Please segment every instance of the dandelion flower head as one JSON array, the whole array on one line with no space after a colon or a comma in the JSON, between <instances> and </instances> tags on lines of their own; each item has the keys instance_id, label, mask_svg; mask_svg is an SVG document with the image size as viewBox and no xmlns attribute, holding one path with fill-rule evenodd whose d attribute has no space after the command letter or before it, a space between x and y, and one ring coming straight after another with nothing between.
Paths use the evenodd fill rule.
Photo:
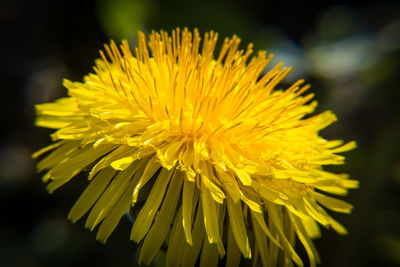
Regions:
<instances>
[{"instance_id":1,"label":"dandelion flower head","mask_svg":"<svg viewBox=\"0 0 400 267\"><path fill-rule=\"evenodd\" d=\"M291 70L279 64L264 72L272 56L263 51L254 56L251 43L244 51L239 49L240 38L234 36L224 40L219 53L214 53L217 42L218 34L212 31L200 36L197 30L177 29L170 34L164 31L152 32L147 41L144 33L138 32L138 46L131 50L126 40L118 47L113 41L100 52L101 58L96 61L93 74L86 75L83 82L63 81L69 96L50 103L37 105L37 126L57 129L51 136L54 143L35 153L34 158L47 154L37 165L39 171L48 170L43 179L51 193L83 171L88 173L89 184L69 213L69 219L74 223L88 213L85 226L92 230L98 226L97 239L105 242L126 212L131 209L137 211L129 238L142 244L139 263L151 264L164 242L167 246L166 266L194 266L198 260L201 266L216 266L224 256L227 266L239 266L241 255L265 266L274 266L281 264L302 266L303 262L294 248L296 239L300 241L308 254L310 266L321 261L311 239L320 236L320 225L336 230L340 234L346 234L345 228L331 217L323 207L337 212L350 213L352 205L327 194L345 195L349 189L358 187L357 181L349 179L348 175L331 173L323 169L323 165L344 164L344 157L337 154L355 148L355 142L344 143L340 140L327 140L319 136L319 131L334 122L337 117L330 111L311 116L317 104L302 79L285 89L277 89L278 85Z\"/></svg>"}]
</instances>

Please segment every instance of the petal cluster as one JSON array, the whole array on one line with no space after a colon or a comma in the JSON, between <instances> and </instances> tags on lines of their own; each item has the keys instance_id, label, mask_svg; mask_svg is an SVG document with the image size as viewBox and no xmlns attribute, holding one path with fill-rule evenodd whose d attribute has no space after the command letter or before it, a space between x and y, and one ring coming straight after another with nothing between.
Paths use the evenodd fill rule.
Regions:
<instances>
[{"instance_id":1,"label":"petal cluster","mask_svg":"<svg viewBox=\"0 0 400 267\"><path fill-rule=\"evenodd\" d=\"M320 261L311 239L320 236L319 225L331 227L341 234L347 233L345 228L332 218L322 207L345 213L351 212L352 205L325 194L345 195L349 189L358 187L357 181L349 179L348 175L328 172L323 169L323 165L344 164L344 157L337 154L355 148L355 142L344 143L340 140L327 140L319 136L319 132L337 119L330 111L311 116L317 104L307 92L309 86L300 80L284 90L275 88L291 70L279 64L264 72L272 56L261 51L254 57L251 43L244 51L239 49L240 39L235 36L225 39L218 54L214 53L218 37L215 32L206 33L202 39L197 30L177 29L170 35L165 31L151 33L148 41L141 31L138 35L138 45L132 50L126 40L119 48L112 40L96 62L93 73L86 76L83 82L64 81L69 97L37 106L37 126L57 129L52 135L53 144L35 153L34 157L49 153L38 164L38 171L49 170L43 177L51 193L81 172L87 171L90 183L71 210L69 217L74 223L87 213L86 227L93 229L99 225L97 238L105 242L127 210L135 214L130 239L142 243L140 263L150 264L165 241L168 245L166 265L194 266L198 258L201 266L214 265L226 255L226 266L238 266L241 254L268 267L284 262L301 266L303 262L294 249L296 236L306 248L311 266Z\"/></svg>"}]
</instances>

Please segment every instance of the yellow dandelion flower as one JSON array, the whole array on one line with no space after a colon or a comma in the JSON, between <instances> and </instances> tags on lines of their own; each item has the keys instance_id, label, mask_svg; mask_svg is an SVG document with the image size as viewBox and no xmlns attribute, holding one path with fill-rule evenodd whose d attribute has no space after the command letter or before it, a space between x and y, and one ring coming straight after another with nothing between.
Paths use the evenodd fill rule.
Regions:
<instances>
[{"instance_id":1,"label":"yellow dandelion flower","mask_svg":"<svg viewBox=\"0 0 400 267\"><path fill-rule=\"evenodd\" d=\"M105 242L125 213L143 199L133 224L130 239L142 243L139 262L150 265L164 242L168 245L166 266L194 266L199 259L200 266L216 266L220 258L226 257L226 266L238 266L241 255L265 266L303 264L294 247L295 239L300 240L309 256L310 265L315 266L320 260L312 240L320 235L319 225L336 230L340 234L346 234L345 228L331 217L321 206L337 212L350 213L352 205L325 194L345 195L349 188L356 188L359 184L344 174L336 174L323 170L322 165L343 164L344 157L336 154L355 148L355 142L344 143L340 140L327 141L317 133L337 119L330 110L311 117L317 102L311 102L314 94L304 94L309 87L300 80L285 90L276 90L276 86L291 70L279 64L263 74L272 56L263 51L252 57L252 44L245 50L239 50L240 39L235 36L225 39L218 55L214 56L218 34L212 31L205 34L202 41L198 31L176 30L170 35L164 31L151 33L148 41L142 32L138 32L138 44L132 53L127 40L119 48L112 40L96 62L93 73L86 76L83 83L64 80L69 95L52 103L37 105L37 126L57 129L51 136L55 143L35 153L33 158L51 152L36 165L39 171L48 170L43 179L50 193L69 181L80 172L88 171L90 183L69 213L69 219L74 223L87 213L86 227L92 230L98 225L97 239ZM249 238L250 231L255 238Z\"/></svg>"}]
</instances>

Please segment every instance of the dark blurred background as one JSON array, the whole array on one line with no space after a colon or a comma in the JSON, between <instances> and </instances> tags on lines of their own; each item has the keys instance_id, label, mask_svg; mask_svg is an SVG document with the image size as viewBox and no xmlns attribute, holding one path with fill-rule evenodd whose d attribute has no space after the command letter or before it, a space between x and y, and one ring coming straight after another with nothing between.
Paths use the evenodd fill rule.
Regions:
<instances>
[{"instance_id":1,"label":"dark blurred background","mask_svg":"<svg viewBox=\"0 0 400 267\"><path fill-rule=\"evenodd\" d=\"M365 2L361 5L351 1L343 2L321 1L313 5L302 3L294 5L284 2L280 7L265 0L229 1L140 0L88 1L75 2L70 0L48 1L13 0L0 2L1 44L1 72L0 193L0 266L134 266L137 261L137 246L129 241L130 223L124 219L105 245L95 241L95 234L84 228L82 220L73 226L66 218L69 210L85 186L85 177L79 177L50 196L41 182L41 175L35 173L35 161L29 157L32 153L50 142L48 135L52 131L33 127L35 104L51 101L65 95L66 91L62 86L62 79L81 80L91 69L100 48L111 38L117 41L124 37L134 42L137 30L170 29L177 27L198 27L201 32L213 29L223 37L237 33L245 43L254 42L256 49L266 49L276 55L273 64L283 61L294 68L281 88L301 77L310 82L320 104L318 111L331 109L338 115L339 121L321 133L324 137L358 141L358 149L347 153L347 164L333 170L339 172L347 172L360 181L360 189L351 191L346 199L356 206L352 215L332 214L348 228L350 234L342 237L330 230L323 230L322 238L315 241L322 258L322 266L400 266L400 88L400 3L396 1Z\"/></svg>"}]
</instances>

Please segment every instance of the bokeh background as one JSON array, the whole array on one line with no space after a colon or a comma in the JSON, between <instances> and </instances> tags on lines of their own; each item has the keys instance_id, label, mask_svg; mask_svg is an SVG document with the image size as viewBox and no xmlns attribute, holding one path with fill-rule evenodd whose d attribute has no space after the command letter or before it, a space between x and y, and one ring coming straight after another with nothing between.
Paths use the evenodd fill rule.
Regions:
<instances>
[{"instance_id":1,"label":"bokeh background","mask_svg":"<svg viewBox=\"0 0 400 267\"><path fill-rule=\"evenodd\" d=\"M331 109L338 115L339 121L322 132L324 137L358 141L358 149L347 153L347 165L333 169L339 172L347 172L360 181L360 189L351 191L346 199L355 205L353 215L333 214L349 229L349 236L340 236L331 230L323 230L322 238L315 241L322 258L322 266L400 266L400 62L400 3L396 1L365 2L361 5L352 1L341 2L321 1L316 4L298 3L293 5L285 1L279 6L267 0L225 0L221 1L201 0L190 1L154 0L75 1L69 0L47 1L14 0L1 2L0 9L1 49L0 82L0 116L1 120L0 147L0 266L134 266L137 261L137 246L129 241L130 223L124 219L105 245L95 241L95 234L84 228L82 220L73 226L66 218L69 210L85 186L85 177L79 177L49 196L35 171L35 161L29 156L36 150L48 144L51 131L34 127L34 105L53 100L66 94L61 79L81 80L84 75L91 72L94 59L98 57L98 50L111 38L117 41L124 37L135 43L136 30L164 29L169 30L178 26L197 27L202 32L212 29L220 33L221 38L235 33L243 39L243 45L253 41L256 49L265 49L275 54L274 64L283 61L295 69L280 86L284 87L301 77L310 82L320 104L318 111Z\"/></svg>"}]
</instances>

